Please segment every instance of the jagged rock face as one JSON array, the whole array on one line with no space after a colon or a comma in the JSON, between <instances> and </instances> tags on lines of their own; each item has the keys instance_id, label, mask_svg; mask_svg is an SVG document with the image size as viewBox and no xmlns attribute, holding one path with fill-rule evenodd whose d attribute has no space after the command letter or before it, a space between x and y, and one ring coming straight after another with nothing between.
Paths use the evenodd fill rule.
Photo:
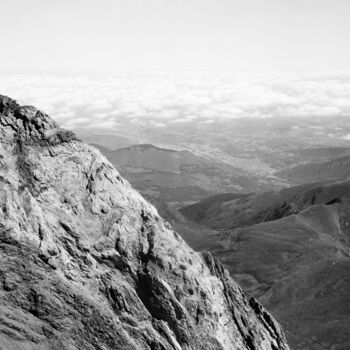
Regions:
<instances>
[{"instance_id":1,"label":"jagged rock face","mask_svg":"<svg viewBox=\"0 0 350 350\"><path fill-rule=\"evenodd\" d=\"M253 299L248 299L219 263L209 253L201 255L193 251L158 215L155 209L143 199L97 150L78 141L72 133L62 130L46 115L32 107L20 107L14 100L0 96L0 348L13 350L62 349L76 350L87 349L150 349L154 350L177 349L237 349L241 350L288 349L282 330L270 315Z\"/></svg>"}]
</instances>

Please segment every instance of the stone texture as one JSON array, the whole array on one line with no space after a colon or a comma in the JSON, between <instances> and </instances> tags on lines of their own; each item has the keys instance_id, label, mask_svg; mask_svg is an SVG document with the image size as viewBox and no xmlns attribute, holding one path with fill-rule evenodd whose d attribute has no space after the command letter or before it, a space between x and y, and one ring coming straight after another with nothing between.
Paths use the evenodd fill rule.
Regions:
<instances>
[{"instance_id":1,"label":"stone texture","mask_svg":"<svg viewBox=\"0 0 350 350\"><path fill-rule=\"evenodd\" d=\"M65 349L70 350L93 349L106 350L110 349L141 350L194 349L284 350L288 349L282 330L270 315L253 299L249 299L210 253L199 254L193 251L167 223L160 218L155 208L145 201L97 150L78 141L73 133L61 129L45 114L29 106L21 107L13 100L0 95L0 350L18 350Z\"/></svg>"}]
</instances>

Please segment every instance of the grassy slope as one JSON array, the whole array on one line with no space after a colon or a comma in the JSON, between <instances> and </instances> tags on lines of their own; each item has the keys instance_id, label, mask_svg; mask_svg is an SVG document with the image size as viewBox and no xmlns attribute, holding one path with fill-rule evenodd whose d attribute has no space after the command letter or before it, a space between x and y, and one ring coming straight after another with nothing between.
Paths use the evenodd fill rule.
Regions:
<instances>
[{"instance_id":1,"label":"grassy slope","mask_svg":"<svg viewBox=\"0 0 350 350\"><path fill-rule=\"evenodd\" d=\"M214 211L206 206L207 214L212 215L210 220L200 219L201 224L213 225L217 230L220 224L219 217L224 226L230 210L236 211L230 223L232 228L207 236L205 241L206 247L219 257L231 273L249 293L257 297L270 309L283 325L293 349L350 349L350 340L348 336L350 329L350 276L348 272L350 268L350 184L344 181L296 187L278 192L256 196L250 195L245 200L215 197L213 203ZM220 210L226 213L220 218ZM202 201L198 207L204 208ZM293 212L285 209L292 208Z\"/></svg>"}]
</instances>

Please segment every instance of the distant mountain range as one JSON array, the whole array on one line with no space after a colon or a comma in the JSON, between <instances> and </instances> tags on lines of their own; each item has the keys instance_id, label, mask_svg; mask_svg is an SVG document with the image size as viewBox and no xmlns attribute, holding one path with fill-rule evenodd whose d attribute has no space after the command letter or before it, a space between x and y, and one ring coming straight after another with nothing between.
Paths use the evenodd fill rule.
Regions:
<instances>
[{"instance_id":1,"label":"distant mountain range","mask_svg":"<svg viewBox=\"0 0 350 350\"><path fill-rule=\"evenodd\" d=\"M277 173L276 175L289 181L297 184L330 179L342 178L346 178L350 176L350 154L342 157L320 162L303 164L295 166Z\"/></svg>"},{"instance_id":2,"label":"distant mountain range","mask_svg":"<svg viewBox=\"0 0 350 350\"><path fill-rule=\"evenodd\" d=\"M77 131L76 134L80 138L85 142L93 145L100 149L103 148L107 150L114 150L132 145L138 142L136 138L119 135L115 135L92 133L81 132Z\"/></svg>"},{"instance_id":3,"label":"distant mountain range","mask_svg":"<svg viewBox=\"0 0 350 350\"><path fill-rule=\"evenodd\" d=\"M234 191L243 193L261 190L272 186L262 181L261 184L257 178L241 170L217 160L197 155L187 150L181 151L172 150L161 148L148 144L140 144L112 151L95 144L100 150L117 168L131 183L133 186L146 195L159 198L169 203L179 203L183 204L196 201L217 193Z\"/></svg>"},{"instance_id":4,"label":"distant mountain range","mask_svg":"<svg viewBox=\"0 0 350 350\"><path fill-rule=\"evenodd\" d=\"M338 158L345 156L350 155L350 147L320 147L318 148L310 148L302 149L295 153L296 157L295 161L304 162L320 162Z\"/></svg>"},{"instance_id":5,"label":"distant mountain range","mask_svg":"<svg viewBox=\"0 0 350 350\"><path fill-rule=\"evenodd\" d=\"M214 229L232 229L262 222L274 221L293 214L297 214L311 205L326 204L326 205L343 200L343 197L348 195L343 189L347 189L347 183L343 181L337 182L330 181L315 183L292 187L276 191L265 192L260 194L223 194L211 197L192 205L181 208L180 212L192 221L198 222Z\"/></svg>"},{"instance_id":6,"label":"distant mountain range","mask_svg":"<svg viewBox=\"0 0 350 350\"><path fill-rule=\"evenodd\" d=\"M211 234L206 233L200 245L201 249L206 248L218 257L247 291L259 299L265 306L269 307L285 328L289 341L294 349L350 349L350 340L348 336L350 329L350 242L350 181L328 181L294 187L283 190L255 195L227 194L210 198L179 210L184 216L205 228L213 230Z\"/></svg>"}]
</instances>

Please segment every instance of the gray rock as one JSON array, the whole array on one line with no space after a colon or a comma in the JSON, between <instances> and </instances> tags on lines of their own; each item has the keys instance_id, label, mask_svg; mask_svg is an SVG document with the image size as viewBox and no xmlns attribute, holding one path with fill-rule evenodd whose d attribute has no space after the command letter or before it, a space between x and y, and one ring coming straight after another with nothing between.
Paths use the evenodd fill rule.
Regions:
<instances>
[{"instance_id":1,"label":"gray rock","mask_svg":"<svg viewBox=\"0 0 350 350\"><path fill-rule=\"evenodd\" d=\"M106 350L110 349L193 350L197 349L284 350L289 349L281 328L256 300L249 300L220 264L208 253L200 254L193 251L159 216L155 208L145 201L97 150L78 141L73 133L60 129L48 116L32 107L21 107L13 100L0 95L0 350L67 349L71 350L92 349Z\"/></svg>"}]
</instances>

